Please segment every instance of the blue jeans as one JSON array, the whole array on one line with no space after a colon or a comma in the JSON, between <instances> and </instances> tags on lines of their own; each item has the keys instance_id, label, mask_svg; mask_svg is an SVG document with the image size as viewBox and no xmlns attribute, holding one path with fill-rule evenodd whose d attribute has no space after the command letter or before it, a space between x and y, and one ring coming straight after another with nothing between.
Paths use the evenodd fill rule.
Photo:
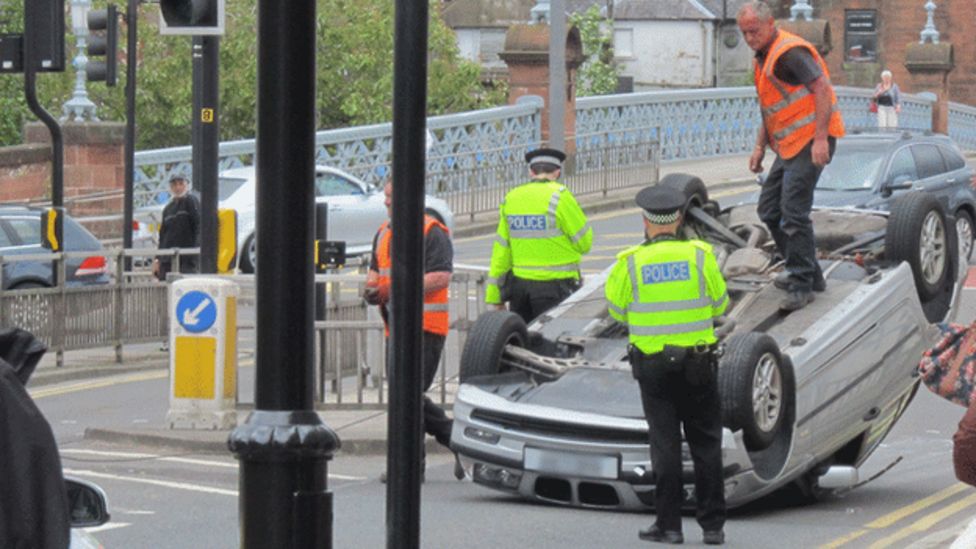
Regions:
<instances>
[{"instance_id":1,"label":"blue jeans","mask_svg":"<svg viewBox=\"0 0 976 549\"><path fill-rule=\"evenodd\" d=\"M776 158L762 187L757 208L758 217L767 225L780 253L784 257L787 269L790 273L790 291L811 291L814 280L822 278L822 273L817 260L813 228L810 217L813 201L814 188L822 170L813 164L811 155L812 141L791 159ZM832 158L836 142L834 138L829 138L830 153Z\"/></svg>"}]
</instances>

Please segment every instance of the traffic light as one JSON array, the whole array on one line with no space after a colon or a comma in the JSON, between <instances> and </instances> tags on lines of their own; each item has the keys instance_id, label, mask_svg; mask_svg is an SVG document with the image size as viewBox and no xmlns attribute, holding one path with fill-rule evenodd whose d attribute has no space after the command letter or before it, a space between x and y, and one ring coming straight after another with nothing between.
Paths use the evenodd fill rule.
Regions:
<instances>
[{"instance_id":1,"label":"traffic light","mask_svg":"<svg viewBox=\"0 0 976 549\"><path fill-rule=\"evenodd\" d=\"M41 215L41 243L43 248L56 252L62 251L63 245L63 228L64 208L58 207L44 209Z\"/></svg>"},{"instance_id":2,"label":"traffic light","mask_svg":"<svg viewBox=\"0 0 976 549\"><path fill-rule=\"evenodd\" d=\"M159 0L162 17L160 23L160 33L166 35L222 35L224 31L224 14L225 0Z\"/></svg>"},{"instance_id":3,"label":"traffic light","mask_svg":"<svg viewBox=\"0 0 976 549\"><path fill-rule=\"evenodd\" d=\"M115 4L109 4L106 9L95 10L89 11L87 21L89 32L87 51L89 58L86 67L87 80L92 81L104 81L107 86L116 86L118 27L117 11ZM93 59L102 56L101 60Z\"/></svg>"}]
</instances>

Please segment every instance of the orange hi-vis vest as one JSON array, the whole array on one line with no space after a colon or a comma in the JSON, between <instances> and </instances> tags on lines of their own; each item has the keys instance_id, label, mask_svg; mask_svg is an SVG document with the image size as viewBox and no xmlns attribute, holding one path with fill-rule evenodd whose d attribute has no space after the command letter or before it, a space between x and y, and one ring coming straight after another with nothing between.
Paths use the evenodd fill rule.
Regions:
<instances>
[{"instance_id":1,"label":"orange hi-vis vest","mask_svg":"<svg viewBox=\"0 0 976 549\"><path fill-rule=\"evenodd\" d=\"M759 65L758 59L754 60L755 81L764 124L770 145L781 158L788 159L797 155L814 137L816 125L815 117L816 111L814 95L803 84L791 85L777 78L774 73L775 64L783 54L792 48L801 47L808 50L819 66L825 78L829 79L829 71L821 56L810 43L795 35L780 29L777 37L770 46L763 64ZM831 85L831 112L827 134L836 138L841 137L846 133L837 103L837 99Z\"/></svg>"},{"instance_id":2,"label":"orange hi-vis vest","mask_svg":"<svg viewBox=\"0 0 976 549\"><path fill-rule=\"evenodd\" d=\"M425 293L424 298L423 331L446 336L449 329L448 304L448 289L444 288L436 291ZM379 271L379 284L391 284L391 249L392 233L388 220L379 229L380 235L377 242L377 260ZM424 235L426 236L432 227L436 226L449 235L447 227L429 215L425 216ZM389 336L389 325L387 320L384 316L384 321L386 325L386 335Z\"/></svg>"}]
</instances>

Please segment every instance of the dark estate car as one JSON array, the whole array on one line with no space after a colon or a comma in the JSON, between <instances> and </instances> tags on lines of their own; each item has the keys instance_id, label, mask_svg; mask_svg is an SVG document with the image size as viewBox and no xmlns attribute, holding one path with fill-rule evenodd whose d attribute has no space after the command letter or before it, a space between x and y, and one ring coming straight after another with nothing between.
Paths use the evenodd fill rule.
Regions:
<instances>
[{"instance_id":1,"label":"dark estate car","mask_svg":"<svg viewBox=\"0 0 976 549\"><path fill-rule=\"evenodd\" d=\"M11 256L31 254L41 254L47 251L41 247L41 210L20 206L0 205L0 256L4 256L2 284L3 289L21 289L53 286L52 265L51 261L13 261ZM69 216L65 216L63 224L64 230L65 248L66 252L91 251L92 255L84 257L71 256L66 261L65 273L68 287L109 283L106 258L101 254L103 247L93 235Z\"/></svg>"},{"instance_id":2,"label":"dark estate car","mask_svg":"<svg viewBox=\"0 0 976 549\"><path fill-rule=\"evenodd\" d=\"M962 257L968 259L972 254L976 208L974 170L968 166L956 144L947 136L928 133L899 131L852 134L839 140L833 160L824 170L817 184L814 202L817 207L848 207L888 210L893 199L911 190L923 190L937 197L947 213L953 216L963 249Z\"/></svg>"}]
</instances>

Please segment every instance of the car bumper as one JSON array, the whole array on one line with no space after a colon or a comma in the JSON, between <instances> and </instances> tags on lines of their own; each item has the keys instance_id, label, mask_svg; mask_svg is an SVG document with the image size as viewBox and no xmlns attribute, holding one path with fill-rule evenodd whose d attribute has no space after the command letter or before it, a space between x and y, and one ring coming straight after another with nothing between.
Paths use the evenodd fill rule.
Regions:
<instances>
[{"instance_id":1,"label":"car bumper","mask_svg":"<svg viewBox=\"0 0 976 549\"><path fill-rule=\"evenodd\" d=\"M570 506L641 511L653 508L654 484L651 479L646 420L578 413L536 405L514 403L472 385L462 385L454 405L454 422L451 445L472 473L474 482L490 488L520 495L526 499ZM772 489L752 472L752 464L739 435L723 428L722 449L727 503L731 506L740 505ZM683 443L685 507L694 507L694 483L693 466L687 445Z\"/></svg>"}]
</instances>

